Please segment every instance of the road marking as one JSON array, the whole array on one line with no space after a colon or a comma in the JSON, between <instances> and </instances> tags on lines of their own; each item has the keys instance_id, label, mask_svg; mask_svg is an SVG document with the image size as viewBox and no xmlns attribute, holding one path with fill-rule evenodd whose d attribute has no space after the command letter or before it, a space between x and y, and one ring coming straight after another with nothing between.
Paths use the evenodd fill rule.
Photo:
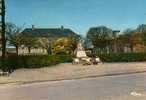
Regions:
<instances>
[{"instance_id":1,"label":"road marking","mask_svg":"<svg viewBox=\"0 0 146 100\"><path fill-rule=\"evenodd\" d=\"M140 93L138 93L134 91L130 93L130 95L139 97L143 95Z\"/></svg>"}]
</instances>

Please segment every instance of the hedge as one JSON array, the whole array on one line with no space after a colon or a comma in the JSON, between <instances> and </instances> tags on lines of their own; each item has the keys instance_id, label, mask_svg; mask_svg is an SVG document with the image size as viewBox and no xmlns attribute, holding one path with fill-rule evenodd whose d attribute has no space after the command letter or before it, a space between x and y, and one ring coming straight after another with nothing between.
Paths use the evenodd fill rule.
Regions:
<instances>
[{"instance_id":1,"label":"hedge","mask_svg":"<svg viewBox=\"0 0 146 100\"><path fill-rule=\"evenodd\" d=\"M99 56L101 60L101 61L106 62L141 62L146 61L146 53L117 53L113 54L97 54L97 56Z\"/></svg>"},{"instance_id":2,"label":"hedge","mask_svg":"<svg viewBox=\"0 0 146 100\"><path fill-rule=\"evenodd\" d=\"M52 56L44 55L27 55L23 56L25 55L21 56L23 55L20 56L14 55L10 55L6 57L6 61L5 66L4 66L6 70L13 69L28 68L37 68L55 65L61 63L70 62L72 61L72 57L68 55L50 55ZM0 62L1 69L2 68L3 68L1 64Z\"/></svg>"},{"instance_id":3,"label":"hedge","mask_svg":"<svg viewBox=\"0 0 146 100\"><path fill-rule=\"evenodd\" d=\"M5 66L2 67L1 61L0 63L0 67L6 69L4 70L14 69L12 70L23 68L36 68L47 67L61 63L70 62L72 62L72 57L69 55L50 55L52 56L44 55L26 55L24 56L10 55L6 57L6 61ZM139 62L146 61L146 53L118 53L114 54L97 54L97 56L99 56L102 62ZM1 56L0 58L1 60Z\"/></svg>"}]
</instances>

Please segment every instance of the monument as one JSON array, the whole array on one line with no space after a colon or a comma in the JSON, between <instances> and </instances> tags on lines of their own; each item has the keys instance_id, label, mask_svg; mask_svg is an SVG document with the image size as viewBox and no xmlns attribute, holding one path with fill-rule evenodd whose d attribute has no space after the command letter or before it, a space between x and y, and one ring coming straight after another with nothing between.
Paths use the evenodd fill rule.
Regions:
<instances>
[{"instance_id":1,"label":"monument","mask_svg":"<svg viewBox=\"0 0 146 100\"><path fill-rule=\"evenodd\" d=\"M87 56L84 48L81 41L80 41L77 46L77 48L75 52L76 53L76 57L79 58L86 58Z\"/></svg>"},{"instance_id":2,"label":"monument","mask_svg":"<svg viewBox=\"0 0 146 100\"><path fill-rule=\"evenodd\" d=\"M75 54L75 58L73 60L73 64L81 64L85 65L98 64L100 61L99 57L95 58L88 57L82 43L82 41L78 41L80 42L77 44L77 47L74 53Z\"/></svg>"},{"instance_id":3,"label":"monument","mask_svg":"<svg viewBox=\"0 0 146 100\"><path fill-rule=\"evenodd\" d=\"M74 58L73 63L73 64L86 63L91 64L91 58L89 58L86 54L86 52L82 44L82 41L79 41L78 45L77 43L77 47L74 53L76 58Z\"/></svg>"}]
</instances>

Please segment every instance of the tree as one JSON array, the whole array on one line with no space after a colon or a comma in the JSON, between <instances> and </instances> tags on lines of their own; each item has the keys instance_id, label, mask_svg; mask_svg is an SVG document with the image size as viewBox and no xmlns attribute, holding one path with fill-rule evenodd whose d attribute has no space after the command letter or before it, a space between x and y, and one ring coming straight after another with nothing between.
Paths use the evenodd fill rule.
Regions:
<instances>
[{"instance_id":1,"label":"tree","mask_svg":"<svg viewBox=\"0 0 146 100\"><path fill-rule=\"evenodd\" d=\"M138 39L140 43L141 42L142 45L146 45L146 24L142 24L138 26L136 30L136 33L134 34L138 34L140 35L135 37L137 37L137 41Z\"/></svg>"},{"instance_id":2,"label":"tree","mask_svg":"<svg viewBox=\"0 0 146 100\"><path fill-rule=\"evenodd\" d=\"M6 38L10 38L8 37L12 35L15 33L16 33L16 32L18 28L14 23L9 22L7 23L6 24Z\"/></svg>"},{"instance_id":3,"label":"tree","mask_svg":"<svg viewBox=\"0 0 146 100\"><path fill-rule=\"evenodd\" d=\"M90 28L88 32L87 33L87 39L91 40L93 45L94 45L95 48L98 48L102 50L102 51L107 48L107 47L109 43L109 39L111 39L113 34L113 33L112 29L108 28L104 26L100 26L98 27L94 27Z\"/></svg>"},{"instance_id":4,"label":"tree","mask_svg":"<svg viewBox=\"0 0 146 100\"><path fill-rule=\"evenodd\" d=\"M121 43L122 48L125 49L122 47L126 47L125 46L130 48L130 51L133 52L133 38L132 40L133 35L137 32L135 31L137 30L129 28L125 30L124 29L123 34L119 35L119 39L118 37L119 41L118 40L119 47Z\"/></svg>"},{"instance_id":5,"label":"tree","mask_svg":"<svg viewBox=\"0 0 146 100\"><path fill-rule=\"evenodd\" d=\"M77 46L77 44L79 40L78 36L71 36L67 37L64 37L56 39L53 43L53 53L58 54L68 54L72 55Z\"/></svg>"},{"instance_id":6,"label":"tree","mask_svg":"<svg viewBox=\"0 0 146 100\"><path fill-rule=\"evenodd\" d=\"M22 28L15 25L16 24L10 23L6 23L6 37L8 41L9 44L13 46L15 46L17 55L18 55L18 53L19 47L23 45L28 48L29 54L31 52L31 48L33 47L37 47L39 45L38 38L36 37L31 36L33 35L27 34L22 34L21 32Z\"/></svg>"},{"instance_id":7,"label":"tree","mask_svg":"<svg viewBox=\"0 0 146 100\"><path fill-rule=\"evenodd\" d=\"M136 32L143 32L141 33L146 32L146 24L142 24L138 26L136 30Z\"/></svg>"},{"instance_id":8,"label":"tree","mask_svg":"<svg viewBox=\"0 0 146 100\"><path fill-rule=\"evenodd\" d=\"M52 53L51 46L51 41L47 38L39 38L38 41L38 46L44 48L42 49L46 49L49 55L50 54Z\"/></svg>"},{"instance_id":9,"label":"tree","mask_svg":"<svg viewBox=\"0 0 146 100\"><path fill-rule=\"evenodd\" d=\"M21 39L20 44L23 45L28 48L29 54L31 51L32 46L33 47L37 47L38 45L38 38L36 37L34 37L30 34L20 34Z\"/></svg>"},{"instance_id":10,"label":"tree","mask_svg":"<svg viewBox=\"0 0 146 100\"><path fill-rule=\"evenodd\" d=\"M77 47L77 45L80 39L80 35L71 35L68 37L69 41L69 45L71 52L72 56L74 52Z\"/></svg>"},{"instance_id":11,"label":"tree","mask_svg":"<svg viewBox=\"0 0 146 100\"><path fill-rule=\"evenodd\" d=\"M137 30L129 28L127 28L127 29L123 31L123 34L130 37L131 35L137 31Z\"/></svg>"},{"instance_id":12,"label":"tree","mask_svg":"<svg viewBox=\"0 0 146 100\"><path fill-rule=\"evenodd\" d=\"M53 53L58 54L69 54L69 50L70 52L69 47L69 39L64 37L62 38L60 38L53 42Z\"/></svg>"},{"instance_id":13,"label":"tree","mask_svg":"<svg viewBox=\"0 0 146 100\"><path fill-rule=\"evenodd\" d=\"M16 50L16 54L18 55L18 49L21 44L21 40L22 38L20 34L21 30L21 28L16 26L15 24L11 23L7 23L6 26L6 37L8 41L8 42L10 45L15 46Z\"/></svg>"}]
</instances>

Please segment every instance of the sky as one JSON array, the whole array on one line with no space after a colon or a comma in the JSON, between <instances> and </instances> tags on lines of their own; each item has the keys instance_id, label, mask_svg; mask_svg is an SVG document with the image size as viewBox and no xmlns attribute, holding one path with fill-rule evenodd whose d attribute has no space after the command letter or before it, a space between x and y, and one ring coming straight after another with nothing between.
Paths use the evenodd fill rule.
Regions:
<instances>
[{"instance_id":1,"label":"sky","mask_svg":"<svg viewBox=\"0 0 146 100\"><path fill-rule=\"evenodd\" d=\"M80 34L85 35L91 26L92 27L100 26L104 25L115 30L119 30L123 31L127 28L136 28L139 24L143 24L146 23L146 0L6 0L6 20L7 22L11 22L19 26L27 27L31 27L33 24L37 28L56 28L61 27L62 24L65 28L69 28L76 32Z\"/></svg>"}]
</instances>

